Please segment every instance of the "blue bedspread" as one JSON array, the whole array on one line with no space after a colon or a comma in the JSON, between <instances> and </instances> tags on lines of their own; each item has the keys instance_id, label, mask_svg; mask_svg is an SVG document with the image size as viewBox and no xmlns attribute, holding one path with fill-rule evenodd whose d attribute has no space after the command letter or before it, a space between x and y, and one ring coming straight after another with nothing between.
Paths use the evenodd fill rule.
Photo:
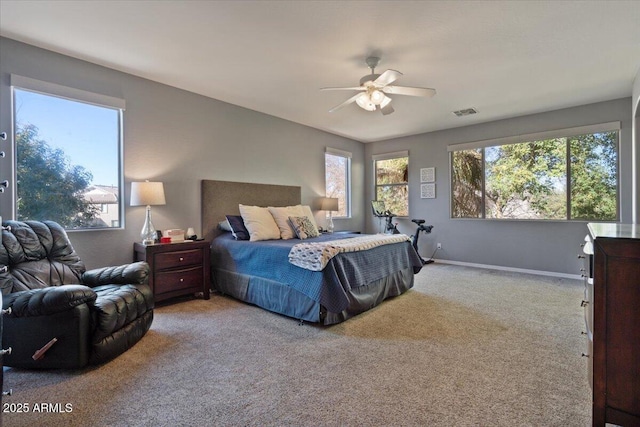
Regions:
<instances>
[{"instance_id":1,"label":"blue bedspread","mask_svg":"<svg viewBox=\"0 0 640 427\"><path fill-rule=\"evenodd\" d=\"M303 241L296 239L252 242L235 240L230 233L224 233L214 239L211 245L213 267L247 275L261 277L279 282L291 287L326 307L329 311L338 313L346 309L349 304L348 295L350 289L366 285L401 270L413 267L414 272L419 271L422 265L420 258L409 242L384 245L363 251L342 253L332 259L324 270L317 272L304 269L291 264L288 260L288 255L292 246ZM358 236L341 233L339 234L324 234L316 238L303 240L307 242L327 241Z\"/></svg>"}]
</instances>

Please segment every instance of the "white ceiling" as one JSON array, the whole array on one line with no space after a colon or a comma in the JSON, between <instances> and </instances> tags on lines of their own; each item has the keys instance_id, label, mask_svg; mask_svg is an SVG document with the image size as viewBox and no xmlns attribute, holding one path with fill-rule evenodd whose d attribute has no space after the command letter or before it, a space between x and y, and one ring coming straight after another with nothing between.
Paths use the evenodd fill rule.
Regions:
<instances>
[{"instance_id":1,"label":"white ceiling","mask_svg":"<svg viewBox=\"0 0 640 427\"><path fill-rule=\"evenodd\" d=\"M640 66L640 1L238 1L24 1L0 0L0 31L1 35L196 93L360 141L369 142L631 96L633 81ZM377 72L390 68L404 73L397 85L437 88L437 95L431 99L392 95L395 113L387 116L362 110L354 104L332 114L327 111L350 96L351 92L319 92L319 88L329 86L354 86L369 71L363 59L372 53L383 58ZM479 114L458 118L451 111L475 106Z\"/></svg>"}]
</instances>

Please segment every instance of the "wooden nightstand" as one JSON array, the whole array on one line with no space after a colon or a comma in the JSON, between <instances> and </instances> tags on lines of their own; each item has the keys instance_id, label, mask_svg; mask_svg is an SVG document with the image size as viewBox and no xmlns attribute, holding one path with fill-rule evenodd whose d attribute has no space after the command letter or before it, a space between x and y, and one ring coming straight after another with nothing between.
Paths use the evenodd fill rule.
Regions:
<instances>
[{"instance_id":1,"label":"wooden nightstand","mask_svg":"<svg viewBox=\"0 0 640 427\"><path fill-rule=\"evenodd\" d=\"M149 285L153 292L156 303L174 297L202 292L204 299L209 299L210 279L210 250L209 243L205 241L146 245L134 243L134 256L136 261L146 261L150 267Z\"/></svg>"}]
</instances>

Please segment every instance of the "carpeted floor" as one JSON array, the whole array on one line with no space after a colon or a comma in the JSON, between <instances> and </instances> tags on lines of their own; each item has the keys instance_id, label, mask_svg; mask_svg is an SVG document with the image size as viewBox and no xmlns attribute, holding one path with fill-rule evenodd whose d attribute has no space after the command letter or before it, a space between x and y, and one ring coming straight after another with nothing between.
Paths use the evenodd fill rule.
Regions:
<instances>
[{"instance_id":1,"label":"carpeted floor","mask_svg":"<svg viewBox=\"0 0 640 427\"><path fill-rule=\"evenodd\" d=\"M4 399L4 426L427 426L586 426L590 424L590 391L586 375L586 362L581 356L584 346L581 300L582 284L578 281L476 269L433 263L417 275L414 289L342 324L326 327L305 324L214 294L211 300L187 300L157 308L151 330L134 348L104 366L80 371L38 372L5 368L5 388L13 388L13 395ZM12 413L18 403L29 403L29 413Z\"/></svg>"}]
</instances>

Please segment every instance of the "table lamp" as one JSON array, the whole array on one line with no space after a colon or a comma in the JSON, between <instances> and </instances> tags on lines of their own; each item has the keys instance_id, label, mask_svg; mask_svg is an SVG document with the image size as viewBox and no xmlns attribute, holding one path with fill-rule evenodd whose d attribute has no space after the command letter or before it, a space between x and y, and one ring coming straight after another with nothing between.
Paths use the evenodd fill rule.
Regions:
<instances>
[{"instance_id":1,"label":"table lamp","mask_svg":"<svg viewBox=\"0 0 640 427\"><path fill-rule=\"evenodd\" d=\"M130 206L142 206L146 205L146 218L141 233L142 244L147 245L155 243L157 238L156 231L151 220L151 205L166 205L164 190L162 182L149 182L148 180L144 182L131 182L131 195Z\"/></svg>"},{"instance_id":2,"label":"table lamp","mask_svg":"<svg viewBox=\"0 0 640 427\"><path fill-rule=\"evenodd\" d=\"M334 226L332 218L332 211L338 211L338 198L332 198L324 197L321 202L321 210L328 211L329 215L327 222L327 231L331 234L334 230Z\"/></svg>"}]
</instances>

